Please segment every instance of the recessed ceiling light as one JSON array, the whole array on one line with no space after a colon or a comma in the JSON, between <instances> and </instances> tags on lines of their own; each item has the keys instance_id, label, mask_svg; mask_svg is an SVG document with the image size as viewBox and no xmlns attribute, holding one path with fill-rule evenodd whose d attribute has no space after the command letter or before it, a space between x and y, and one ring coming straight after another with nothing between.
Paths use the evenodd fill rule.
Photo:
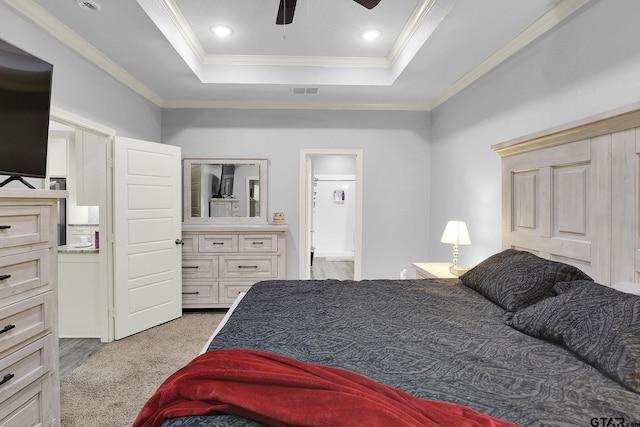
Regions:
<instances>
[{"instance_id":1,"label":"recessed ceiling light","mask_svg":"<svg viewBox=\"0 0 640 427\"><path fill-rule=\"evenodd\" d=\"M361 35L364 39L369 40L374 40L379 38L382 34L382 32L378 30L370 30L363 32Z\"/></svg>"},{"instance_id":2,"label":"recessed ceiling light","mask_svg":"<svg viewBox=\"0 0 640 427\"><path fill-rule=\"evenodd\" d=\"M220 37L226 37L232 34L233 30L229 27L221 25L218 25L211 27L211 31L215 34Z\"/></svg>"},{"instance_id":3,"label":"recessed ceiling light","mask_svg":"<svg viewBox=\"0 0 640 427\"><path fill-rule=\"evenodd\" d=\"M92 0L77 0L77 5L81 8L88 11L98 11L102 8L101 7L98 3Z\"/></svg>"}]
</instances>

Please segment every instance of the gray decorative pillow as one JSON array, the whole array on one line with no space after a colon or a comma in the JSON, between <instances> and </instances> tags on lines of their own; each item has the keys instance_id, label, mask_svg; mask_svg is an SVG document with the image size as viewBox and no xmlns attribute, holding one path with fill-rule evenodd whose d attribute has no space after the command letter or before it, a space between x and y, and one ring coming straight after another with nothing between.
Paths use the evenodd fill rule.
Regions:
<instances>
[{"instance_id":1,"label":"gray decorative pillow","mask_svg":"<svg viewBox=\"0 0 640 427\"><path fill-rule=\"evenodd\" d=\"M574 266L541 258L529 252L512 249L508 249L490 257L460 277L463 284L473 289L508 311L515 311L548 297L553 296L552 288L557 282L579 280L592 280L589 276Z\"/></svg>"},{"instance_id":2,"label":"gray decorative pillow","mask_svg":"<svg viewBox=\"0 0 640 427\"><path fill-rule=\"evenodd\" d=\"M640 296L623 293L591 281L576 281L554 285L554 290L559 296L546 299L523 310L516 313L508 323L513 327L529 335L561 344L605 374L636 392L640 392Z\"/></svg>"}]
</instances>

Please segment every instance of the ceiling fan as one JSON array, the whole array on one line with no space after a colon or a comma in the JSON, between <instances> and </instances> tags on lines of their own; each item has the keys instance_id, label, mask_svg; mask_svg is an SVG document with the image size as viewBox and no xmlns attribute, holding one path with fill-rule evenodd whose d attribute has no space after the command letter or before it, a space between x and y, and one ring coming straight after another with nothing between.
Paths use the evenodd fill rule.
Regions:
<instances>
[{"instance_id":1,"label":"ceiling fan","mask_svg":"<svg viewBox=\"0 0 640 427\"><path fill-rule=\"evenodd\" d=\"M292 23L297 1L298 0L280 0L279 8L277 17L276 22L277 25L286 25ZM357 3L369 9L373 9L381 0L353 0Z\"/></svg>"}]
</instances>

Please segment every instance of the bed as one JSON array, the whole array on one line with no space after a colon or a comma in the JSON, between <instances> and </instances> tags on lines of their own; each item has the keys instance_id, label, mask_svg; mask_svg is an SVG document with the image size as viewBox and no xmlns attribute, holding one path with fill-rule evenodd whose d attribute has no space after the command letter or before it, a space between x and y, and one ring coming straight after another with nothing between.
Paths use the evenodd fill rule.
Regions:
<instances>
[{"instance_id":1,"label":"bed","mask_svg":"<svg viewBox=\"0 0 640 427\"><path fill-rule=\"evenodd\" d=\"M238 305L208 347L208 351L238 348L253 349L281 355L305 362L336 367L357 373L420 398L439 400L459 404L496 418L523 426L538 425L619 425L640 421L640 297L620 292L591 281L588 276L571 266L542 259L527 252L507 250L490 258L461 279L446 279L350 281L266 281L255 284ZM260 424L234 415L210 415L178 417L164 421L163 427L222 426L252 426ZM573 314L584 314L585 307L599 310L607 321L623 325L613 334L610 324L586 315L589 323L578 327ZM551 326L554 322L560 336L568 330L578 343L564 343L550 331L537 331L531 321ZM581 347L588 336L598 338L585 347L602 350L594 356ZM565 298L556 307L543 305L560 298ZM576 298L581 291L596 298ZM628 372L617 372L620 362ZM600 424L605 418L617 424ZM603 299L601 291L612 293ZM570 317L557 316L562 310ZM607 330L596 330L603 323Z\"/></svg>"},{"instance_id":2,"label":"bed","mask_svg":"<svg viewBox=\"0 0 640 427\"><path fill-rule=\"evenodd\" d=\"M276 355L304 363L338 368L419 398L455 404L519 426L640 426L640 296L614 289L621 283L636 294L639 289L640 253L635 236L639 234L635 183L640 176L640 111L634 108L615 112L493 146L502 157L503 197L503 249L457 279L335 281L267 281L258 283L234 306L232 314L206 347L205 355L240 349ZM261 423L236 415L216 414L175 416L162 422L162 427L229 426L255 426Z\"/></svg>"}]
</instances>

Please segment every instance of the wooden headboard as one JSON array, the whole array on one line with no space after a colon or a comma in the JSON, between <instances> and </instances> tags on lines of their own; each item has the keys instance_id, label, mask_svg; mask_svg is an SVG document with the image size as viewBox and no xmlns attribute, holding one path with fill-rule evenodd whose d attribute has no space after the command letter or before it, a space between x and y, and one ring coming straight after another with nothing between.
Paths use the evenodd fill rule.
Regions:
<instances>
[{"instance_id":1,"label":"wooden headboard","mask_svg":"<svg viewBox=\"0 0 640 427\"><path fill-rule=\"evenodd\" d=\"M618 282L640 282L640 256L638 212L640 168L640 104L535 134L498 144L492 147L502 158L502 246L530 251L545 258L576 265L601 284L609 285Z\"/></svg>"}]
</instances>

